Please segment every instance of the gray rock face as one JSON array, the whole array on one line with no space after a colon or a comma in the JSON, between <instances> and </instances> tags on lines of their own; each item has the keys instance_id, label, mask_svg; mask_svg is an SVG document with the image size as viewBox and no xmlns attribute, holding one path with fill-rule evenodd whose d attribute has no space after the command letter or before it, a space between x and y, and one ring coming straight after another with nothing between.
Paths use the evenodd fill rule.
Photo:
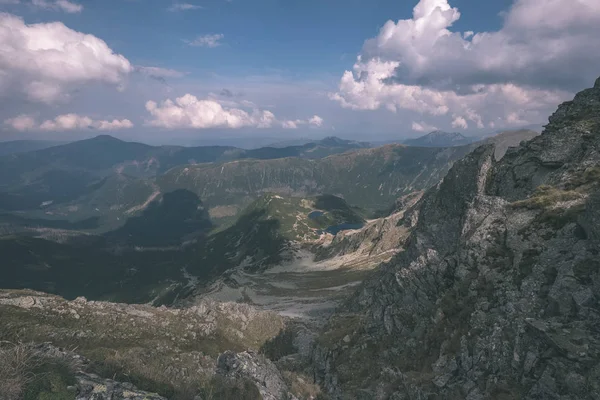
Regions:
<instances>
[{"instance_id":1,"label":"gray rock face","mask_svg":"<svg viewBox=\"0 0 600 400\"><path fill-rule=\"evenodd\" d=\"M254 384L260 393L263 400L292 400L296 398L289 394L289 390L280 372L272 362L264 357L253 352L236 353L228 351L219 356L217 363L217 374L233 380L248 380Z\"/></svg>"},{"instance_id":2,"label":"gray rock face","mask_svg":"<svg viewBox=\"0 0 600 400\"><path fill-rule=\"evenodd\" d=\"M418 216L418 221L406 243L406 250L381 268L331 320L313 354L316 378L334 399L554 399L567 400L600 398L600 230L600 86L597 82L595 89L586 90L559 108L542 134L495 163L493 146L483 146L455 165L441 184L427 192L411 215Z\"/></svg>"}]
</instances>

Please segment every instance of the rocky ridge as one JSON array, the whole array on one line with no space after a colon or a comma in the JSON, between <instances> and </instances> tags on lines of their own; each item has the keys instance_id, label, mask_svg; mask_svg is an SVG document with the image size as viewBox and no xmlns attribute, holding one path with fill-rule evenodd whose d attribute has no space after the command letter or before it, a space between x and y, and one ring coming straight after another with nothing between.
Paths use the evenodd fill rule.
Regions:
<instances>
[{"instance_id":1,"label":"rocky ridge","mask_svg":"<svg viewBox=\"0 0 600 400\"><path fill-rule=\"evenodd\" d=\"M418 221L407 241L406 250L381 268L332 319L320 338L314 353L315 375L334 399L412 399L433 398L456 399L600 399L600 270L599 255L600 141L600 78L593 88L579 93L573 101L562 104L550 118L544 133L515 150L510 150L500 162L494 161L494 146L481 147L454 166L441 184L427 192L411 215L418 215Z\"/></svg>"},{"instance_id":2,"label":"rocky ridge","mask_svg":"<svg viewBox=\"0 0 600 400\"><path fill-rule=\"evenodd\" d=\"M225 399L237 399L237 393L262 393L263 398L279 398L280 393L268 394L275 390L290 392L284 380L262 387L246 368L234 374L235 367L228 368L229 373L223 372L221 354L225 352L244 361L235 365L256 365L256 370L275 371L276 367L258 352L285 328L287 322L275 313L259 311L249 305L232 303L219 303L208 300L197 302L194 306L184 309L88 301L83 298L67 301L59 297L31 291L0 291L0 319L3 325L0 335L0 341L31 343L47 343L37 349L48 358L77 360L73 373L77 380L75 391L81 400L136 399L186 399L211 393ZM160 392L163 396L146 394L134 387L142 387L150 392ZM250 400L261 397L244 397Z\"/></svg>"}]
</instances>

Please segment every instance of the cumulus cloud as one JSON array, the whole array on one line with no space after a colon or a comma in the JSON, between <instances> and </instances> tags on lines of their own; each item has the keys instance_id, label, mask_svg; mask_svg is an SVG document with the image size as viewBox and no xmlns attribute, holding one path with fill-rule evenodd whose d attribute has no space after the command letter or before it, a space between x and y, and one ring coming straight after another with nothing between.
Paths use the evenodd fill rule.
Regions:
<instances>
[{"instance_id":1,"label":"cumulus cloud","mask_svg":"<svg viewBox=\"0 0 600 400\"><path fill-rule=\"evenodd\" d=\"M468 128L468 124L464 117L457 116L453 119L452 123L452 127L455 128L467 129Z\"/></svg>"},{"instance_id":2,"label":"cumulus cloud","mask_svg":"<svg viewBox=\"0 0 600 400\"><path fill-rule=\"evenodd\" d=\"M0 96L24 95L31 101L47 103L68 99L70 90L77 85L95 82L107 83L117 86L121 85L128 74L133 71L133 67L126 58L113 52L104 41L92 35L81 33L70 29L60 22L44 23L27 25L21 18L8 14L0 14Z\"/></svg>"},{"instance_id":3,"label":"cumulus cloud","mask_svg":"<svg viewBox=\"0 0 600 400\"><path fill-rule=\"evenodd\" d=\"M181 11L185 11L201 9L204 8L201 6L188 3L174 3L173 5L168 8L168 10L172 12Z\"/></svg>"},{"instance_id":4,"label":"cumulus cloud","mask_svg":"<svg viewBox=\"0 0 600 400\"><path fill-rule=\"evenodd\" d=\"M299 125L300 125L305 121L299 120L284 120L286 121L282 121L281 124L282 128L287 129L298 129Z\"/></svg>"},{"instance_id":5,"label":"cumulus cloud","mask_svg":"<svg viewBox=\"0 0 600 400\"><path fill-rule=\"evenodd\" d=\"M34 118L28 115L21 115L4 121L6 125L10 126L13 129L21 132L25 131L32 130L36 127L36 122Z\"/></svg>"},{"instance_id":6,"label":"cumulus cloud","mask_svg":"<svg viewBox=\"0 0 600 400\"><path fill-rule=\"evenodd\" d=\"M280 126L287 129L296 129L300 125L306 124L316 126L321 126L323 119L316 115L308 120L289 120L279 121L270 110L261 110L253 103L246 101L239 102L219 100L213 98L205 99L199 99L191 94L187 94L174 100L168 99L159 104L154 101L148 101L145 108L153 118L147 122L152 126L170 129L183 128L205 129L212 128L219 128L236 129L249 127L258 128L270 128L276 126Z\"/></svg>"},{"instance_id":7,"label":"cumulus cloud","mask_svg":"<svg viewBox=\"0 0 600 400\"><path fill-rule=\"evenodd\" d=\"M438 128L432 125L430 125L424 122L413 122L412 125L412 130L419 132L430 132L438 130Z\"/></svg>"},{"instance_id":8,"label":"cumulus cloud","mask_svg":"<svg viewBox=\"0 0 600 400\"><path fill-rule=\"evenodd\" d=\"M196 37L194 40L185 42L191 46L202 47L214 48L219 46L222 44L221 41L225 36L222 34L208 34Z\"/></svg>"},{"instance_id":9,"label":"cumulus cloud","mask_svg":"<svg viewBox=\"0 0 600 400\"><path fill-rule=\"evenodd\" d=\"M93 120L92 118L72 113L57 116L51 120L47 120L38 125L34 117L27 115L20 115L14 118L3 121L6 125L17 131L30 131L34 130L53 131L78 130L89 129L95 129L104 131L126 129L134 127L133 123L127 119L117 120L119 119L107 120Z\"/></svg>"},{"instance_id":10,"label":"cumulus cloud","mask_svg":"<svg viewBox=\"0 0 600 400\"><path fill-rule=\"evenodd\" d=\"M447 115L462 126L470 122L480 128L499 117L504 124L517 120L523 123L542 120L561 101L570 97L574 91L590 85L597 76L600 60L600 3L596 0L517 0L505 15L503 27L495 32L456 32L451 30L454 23L460 19L461 13L446 0L422 0L414 7L412 19L389 21L382 27L377 37L366 41L352 71L346 71L341 78L338 91L330 96L344 107L356 109L373 110L384 107L394 111L400 109L437 116Z\"/></svg>"},{"instance_id":11,"label":"cumulus cloud","mask_svg":"<svg viewBox=\"0 0 600 400\"><path fill-rule=\"evenodd\" d=\"M32 4L37 7L47 9L58 10L63 11L69 13L78 13L83 10L83 6L79 4L66 0L56 0L52 1L46 0L32 0Z\"/></svg>"},{"instance_id":12,"label":"cumulus cloud","mask_svg":"<svg viewBox=\"0 0 600 400\"><path fill-rule=\"evenodd\" d=\"M315 115L309 119L308 122L309 124L317 127L321 127L323 125L324 119L317 115Z\"/></svg>"},{"instance_id":13,"label":"cumulus cloud","mask_svg":"<svg viewBox=\"0 0 600 400\"><path fill-rule=\"evenodd\" d=\"M324 120L319 115L315 115L310 118L306 120L299 119L293 120L287 120L281 121L282 128L287 129L298 129L299 126L306 125L310 127L322 127Z\"/></svg>"},{"instance_id":14,"label":"cumulus cloud","mask_svg":"<svg viewBox=\"0 0 600 400\"><path fill-rule=\"evenodd\" d=\"M147 101L146 108L153 118L149 123L153 126L172 129L177 128L195 128L199 129L214 128L230 128L235 129L245 127L268 128L276 121L274 114L267 110L262 110L255 109L249 112L239 108L225 107L220 103L214 100L201 100L189 93L172 101L168 99L159 104L153 101Z\"/></svg>"}]
</instances>

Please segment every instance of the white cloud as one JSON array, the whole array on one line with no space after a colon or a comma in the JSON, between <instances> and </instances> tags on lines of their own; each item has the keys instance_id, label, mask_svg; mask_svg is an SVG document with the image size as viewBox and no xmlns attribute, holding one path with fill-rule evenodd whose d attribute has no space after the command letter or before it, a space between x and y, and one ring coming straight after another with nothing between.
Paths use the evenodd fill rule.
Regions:
<instances>
[{"instance_id":1,"label":"white cloud","mask_svg":"<svg viewBox=\"0 0 600 400\"><path fill-rule=\"evenodd\" d=\"M513 125L523 125L527 123L528 121L521 116L518 112L512 112L507 116L506 121L507 123Z\"/></svg>"},{"instance_id":2,"label":"white cloud","mask_svg":"<svg viewBox=\"0 0 600 400\"><path fill-rule=\"evenodd\" d=\"M26 25L21 18L8 14L0 14L0 90L0 96L12 97L24 94L29 100L47 103L68 99L70 90L75 86L88 83L99 82L111 84L118 86L122 84L126 76L134 69L126 58L113 52L104 41L92 35L81 33L70 29L60 22L45 23Z\"/></svg>"},{"instance_id":3,"label":"white cloud","mask_svg":"<svg viewBox=\"0 0 600 400\"><path fill-rule=\"evenodd\" d=\"M298 126L302 124L303 124L304 121L300 120L293 120L295 121L290 120L286 120L281 122L281 126L285 129L298 129Z\"/></svg>"},{"instance_id":4,"label":"white cloud","mask_svg":"<svg viewBox=\"0 0 600 400\"><path fill-rule=\"evenodd\" d=\"M468 124L464 117L459 116L455 116L452 122L452 127L455 128L467 129L468 128Z\"/></svg>"},{"instance_id":5,"label":"white cloud","mask_svg":"<svg viewBox=\"0 0 600 400\"><path fill-rule=\"evenodd\" d=\"M559 102L572 96L572 92L590 85L597 76L600 61L600 0L517 0L506 14L503 27L495 32L453 32L450 28L460 17L459 10L451 6L447 0L421 0L414 9L412 19L389 21L382 27L378 36L366 41L352 71L346 71L342 76L337 93L332 93L331 98L347 108L369 110L384 108L395 110L401 109L421 114L438 115L461 115L460 126L473 122L473 126L481 128L492 119L506 125L515 120L513 113L519 113L520 123L541 122Z\"/></svg>"},{"instance_id":6,"label":"white cloud","mask_svg":"<svg viewBox=\"0 0 600 400\"><path fill-rule=\"evenodd\" d=\"M153 119L149 121L150 125L169 129L180 128L195 128L199 129L214 128L228 128L235 129L245 127L268 128L276 121L274 114L267 110L262 111L255 109L250 113L242 109L225 107L215 100L201 100L190 94L172 100L168 99L160 104L150 100L146 104L146 110L152 115Z\"/></svg>"},{"instance_id":7,"label":"white cloud","mask_svg":"<svg viewBox=\"0 0 600 400\"><path fill-rule=\"evenodd\" d=\"M96 129L104 131L109 130L115 130L132 128L134 125L130 120L126 119L119 120L115 119L111 121L107 120L94 120L89 117L71 113L57 116L52 120L47 120L38 125L36 121L32 116L26 115L20 115L14 118L4 121L5 124L18 131L31 131L35 130L52 131L60 131L71 130Z\"/></svg>"},{"instance_id":8,"label":"white cloud","mask_svg":"<svg viewBox=\"0 0 600 400\"><path fill-rule=\"evenodd\" d=\"M419 132L430 132L438 130L438 128L432 125L430 125L424 122L413 122L412 125L412 130Z\"/></svg>"},{"instance_id":9,"label":"white cloud","mask_svg":"<svg viewBox=\"0 0 600 400\"><path fill-rule=\"evenodd\" d=\"M85 129L90 128L93 122L91 118L84 116L80 116L76 114L66 114L58 116L52 120L47 120L42 123L39 128L42 130L54 131L61 130Z\"/></svg>"},{"instance_id":10,"label":"white cloud","mask_svg":"<svg viewBox=\"0 0 600 400\"><path fill-rule=\"evenodd\" d=\"M33 130L36 126L36 122L34 118L28 115L23 114L11 119L6 120L4 123L9 126L15 130L22 132L23 131Z\"/></svg>"},{"instance_id":11,"label":"white cloud","mask_svg":"<svg viewBox=\"0 0 600 400\"><path fill-rule=\"evenodd\" d=\"M317 115L314 115L314 116L310 118L308 122L309 124L317 127L321 127L323 125L324 119Z\"/></svg>"},{"instance_id":12,"label":"white cloud","mask_svg":"<svg viewBox=\"0 0 600 400\"><path fill-rule=\"evenodd\" d=\"M285 129L298 129L299 126L303 125L307 125L311 127L322 127L324 120L319 115L315 115L307 120L303 120L299 119L295 120L287 120L281 121L281 126Z\"/></svg>"},{"instance_id":13,"label":"white cloud","mask_svg":"<svg viewBox=\"0 0 600 400\"><path fill-rule=\"evenodd\" d=\"M128 129L133 127L134 125L130 120L126 119L118 120L114 119L111 121L94 121L92 127L101 130L113 130Z\"/></svg>"},{"instance_id":14,"label":"white cloud","mask_svg":"<svg viewBox=\"0 0 600 400\"><path fill-rule=\"evenodd\" d=\"M224 38L224 34L206 34L208 35L199 36L191 41L187 41L185 42L191 46L202 47L214 48L219 46L223 43L219 42Z\"/></svg>"},{"instance_id":15,"label":"white cloud","mask_svg":"<svg viewBox=\"0 0 600 400\"><path fill-rule=\"evenodd\" d=\"M180 11L185 11L201 9L204 8L201 6L188 3L175 3L171 6L170 6L168 10L173 12Z\"/></svg>"},{"instance_id":16,"label":"white cloud","mask_svg":"<svg viewBox=\"0 0 600 400\"><path fill-rule=\"evenodd\" d=\"M154 101L147 101L146 108L153 118L148 121L149 125L168 129L185 128L203 129L214 128L226 128L230 129L249 128L269 128L277 126L287 129L297 129L300 125L319 126L323 125L323 119L316 115L307 120L278 120L270 110L260 110L254 103L247 101L238 102L227 100L220 100L216 98L199 99L191 94L187 94L174 100L168 99L159 104Z\"/></svg>"},{"instance_id":17,"label":"white cloud","mask_svg":"<svg viewBox=\"0 0 600 400\"><path fill-rule=\"evenodd\" d=\"M32 0L32 4L37 7L47 9L60 10L69 13L78 13L83 10L83 6L79 4L66 0L56 0L52 1L46 0Z\"/></svg>"}]
</instances>

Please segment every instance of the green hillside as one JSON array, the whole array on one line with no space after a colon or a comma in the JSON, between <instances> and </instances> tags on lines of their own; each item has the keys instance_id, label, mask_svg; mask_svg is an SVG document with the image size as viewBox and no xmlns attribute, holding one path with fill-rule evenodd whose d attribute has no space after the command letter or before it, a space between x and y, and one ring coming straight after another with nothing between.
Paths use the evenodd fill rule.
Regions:
<instances>
[{"instance_id":1,"label":"green hillside","mask_svg":"<svg viewBox=\"0 0 600 400\"><path fill-rule=\"evenodd\" d=\"M350 204L372 211L389 207L398 197L416 190L426 189L436 184L445 174L452 164L470 151L472 147L438 148L413 148L400 145L388 145L380 148L359 150L315 160L292 158L265 160L241 160L219 164L188 165L175 168L156 178L156 183L164 192L184 188L198 194L209 208L226 205L232 206L239 211L266 192L277 193L285 196L308 197L328 193L342 197Z\"/></svg>"}]
</instances>

